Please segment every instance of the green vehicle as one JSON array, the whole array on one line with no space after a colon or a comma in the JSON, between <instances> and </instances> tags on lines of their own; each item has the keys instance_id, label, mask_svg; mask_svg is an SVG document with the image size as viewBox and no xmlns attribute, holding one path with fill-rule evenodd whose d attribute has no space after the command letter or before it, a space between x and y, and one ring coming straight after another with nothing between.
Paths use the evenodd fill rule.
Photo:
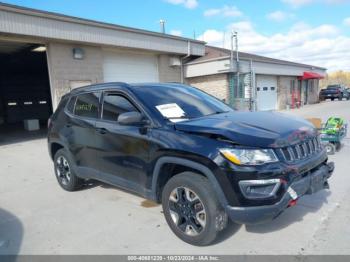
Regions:
<instances>
[{"instance_id":1,"label":"green vehicle","mask_svg":"<svg viewBox=\"0 0 350 262\"><path fill-rule=\"evenodd\" d=\"M321 130L321 140L323 144L324 144L328 154L333 154L338 150L340 149L341 145L341 141L346 137L347 131L347 125L344 119L343 119L339 117L330 117L327 121L326 123Z\"/></svg>"}]
</instances>

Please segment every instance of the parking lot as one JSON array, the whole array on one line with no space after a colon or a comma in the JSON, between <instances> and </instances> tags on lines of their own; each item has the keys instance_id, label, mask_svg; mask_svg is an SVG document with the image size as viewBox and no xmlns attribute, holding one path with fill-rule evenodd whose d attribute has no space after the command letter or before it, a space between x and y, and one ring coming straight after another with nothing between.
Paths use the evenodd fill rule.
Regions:
<instances>
[{"instance_id":1,"label":"parking lot","mask_svg":"<svg viewBox=\"0 0 350 262\"><path fill-rule=\"evenodd\" d=\"M330 190L302 198L295 207L290 208L275 220L263 225L249 226L232 224L216 244L208 247L194 247L179 240L169 229L164 219L160 206L114 187L99 183L92 184L80 191L71 193L63 191L59 186L53 172L52 162L48 155L45 135L41 133L33 134L27 139L20 139L21 134L11 134L5 139L0 137L0 254L350 254L350 226L348 222L350 218L350 204L348 197L350 190L350 176L348 170L350 151L349 134L342 149L330 158L336 165L336 170L330 181ZM313 105L285 113L308 117L321 117L324 121L330 116L342 116L349 122L350 118L350 101L327 102L321 104Z\"/></svg>"}]
</instances>

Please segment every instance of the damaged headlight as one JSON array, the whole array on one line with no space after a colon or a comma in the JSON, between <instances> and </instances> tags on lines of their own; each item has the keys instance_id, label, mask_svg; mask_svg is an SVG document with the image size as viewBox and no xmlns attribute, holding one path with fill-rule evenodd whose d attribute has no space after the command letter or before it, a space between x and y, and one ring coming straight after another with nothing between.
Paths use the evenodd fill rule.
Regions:
<instances>
[{"instance_id":1,"label":"damaged headlight","mask_svg":"<svg viewBox=\"0 0 350 262\"><path fill-rule=\"evenodd\" d=\"M225 149L220 149L220 153L227 159L233 163L239 165L261 165L267 163L278 162L278 159L276 155L272 149L241 149L223 148Z\"/></svg>"}]
</instances>

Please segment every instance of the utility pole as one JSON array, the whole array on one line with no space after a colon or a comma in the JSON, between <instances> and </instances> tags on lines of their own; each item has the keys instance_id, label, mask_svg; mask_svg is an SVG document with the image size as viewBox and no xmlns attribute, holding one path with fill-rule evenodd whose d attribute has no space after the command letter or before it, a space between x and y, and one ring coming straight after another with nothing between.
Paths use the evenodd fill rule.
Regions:
<instances>
[{"instance_id":1,"label":"utility pole","mask_svg":"<svg viewBox=\"0 0 350 262\"><path fill-rule=\"evenodd\" d=\"M165 34L165 25L166 21L162 19L159 21L160 25L161 33Z\"/></svg>"},{"instance_id":2,"label":"utility pole","mask_svg":"<svg viewBox=\"0 0 350 262\"><path fill-rule=\"evenodd\" d=\"M234 70L233 66L234 64L234 46L235 44L236 59L236 70L237 68L236 77L236 94L238 94L238 92L240 84L239 76L240 74L239 70L240 70L239 66L239 62L238 43L238 33L236 32L232 32L231 35L231 47L230 66L230 70L233 74ZM235 43L234 42L235 39Z\"/></svg>"}]
</instances>

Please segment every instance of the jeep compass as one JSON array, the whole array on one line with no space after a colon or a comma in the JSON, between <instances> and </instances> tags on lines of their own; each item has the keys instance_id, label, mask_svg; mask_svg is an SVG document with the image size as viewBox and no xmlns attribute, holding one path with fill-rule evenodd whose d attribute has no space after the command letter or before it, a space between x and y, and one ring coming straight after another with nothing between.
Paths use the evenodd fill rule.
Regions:
<instances>
[{"instance_id":1,"label":"jeep compass","mask_svg":"<svg viewBox=\"0 0 350 262\"><path fill-rule=\"evenodd\" d=\"M107 83L78 88L63 96L56 111L49 120L48 144L49 152L54 163L54 171L59 184L64 190L73 191L83 186L86 180L98 180L122 188L151 200L162 204L165 218L172 231L182 240L193 245L210 245L227 225L229 219L236 223L247 224L262 223L274 219L287 208L295 205L299 197L329 188L328 180L334 169L333 163L327 163L327 155L321 144L317 130L306 120L276 112L237 112L219 100L195 88L179 84L141 84Z\"/></svg>"}]
</instances>

